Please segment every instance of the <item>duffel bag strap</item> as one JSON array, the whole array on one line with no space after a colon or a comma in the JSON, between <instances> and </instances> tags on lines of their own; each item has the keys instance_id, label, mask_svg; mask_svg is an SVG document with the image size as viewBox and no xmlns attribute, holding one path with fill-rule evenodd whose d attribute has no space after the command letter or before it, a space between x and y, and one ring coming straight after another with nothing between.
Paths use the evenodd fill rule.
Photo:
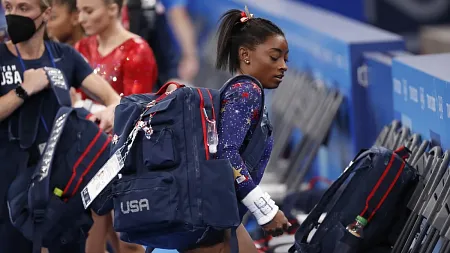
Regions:
<instances>
[{"instance_id":1,"label":"duffel bag strap","mask_svg":"<svg viewBox=\"0 0 450 253\"><path fill-rule=\"evenodd\" d=\"M166 83L157 91L156 95L162 95L167 92L168 87L172 84L176 85L178 90L178 88L186 87L185 86L185 85L175 82L168 82Z\"/></svg>"}]
</instances>

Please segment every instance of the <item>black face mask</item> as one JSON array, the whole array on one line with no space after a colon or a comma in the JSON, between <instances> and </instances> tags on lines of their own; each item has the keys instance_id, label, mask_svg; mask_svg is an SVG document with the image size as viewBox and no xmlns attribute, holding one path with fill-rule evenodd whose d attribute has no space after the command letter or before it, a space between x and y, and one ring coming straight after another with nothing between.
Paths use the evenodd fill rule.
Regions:
<instances>
[{"instance_id":1,"label":"black face mask","mask_svg":"<svg viewBox=\"0 0 450 253\"><path fill-rule=\"evenodd\" d=\"M17 15L5 15L7 23L7 29L9 37L14 44L15 44L29 40L44 24L43 21L40 26L36 29L35 25L34 20L40 17L42 13L34 19L28 17Z\"/></svg>"}]
</instances>

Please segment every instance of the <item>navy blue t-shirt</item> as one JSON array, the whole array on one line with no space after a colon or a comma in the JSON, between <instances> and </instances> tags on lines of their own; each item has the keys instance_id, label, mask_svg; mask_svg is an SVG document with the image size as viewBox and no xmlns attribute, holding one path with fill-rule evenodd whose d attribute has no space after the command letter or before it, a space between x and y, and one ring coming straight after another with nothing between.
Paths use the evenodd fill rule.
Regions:
<instances>
[{"instance_id":1,"label":"navy blue t-shirt","mask_svg":"<svg viewBox=\"0 0 450 253\"><path fill-rule=\"evenodd\" d=\"M68 45L49 41L47 41L48 49L51 50L57 68L63 72L69 85L76 88L80 87L85 78L92 73L92 69L86 61L78 52ZM4 95L18 86L23 80L23 68L18 57L8 50L7 46L3 43L0 43L0 70L1 74L0 81L0 96ZM60 106L53 92L49 89L45 89L37 94L33 95L33 99L37 96L43 96L44 100L41 110L41 114L44 119L39 121L39 128L37 138L40 142L47 140L49 132L52 127L53 121ZM54 67L46 47L45 53L39 59L31 60L23 60L26 68L29 69L33 68L36 69L44 67ZM3 142L7 140L8 136L8 120L15 116L11 116L0 123L0 150ZM23 106L14 111L13 115L17 115Z\"/></svg>"}]
</instances>

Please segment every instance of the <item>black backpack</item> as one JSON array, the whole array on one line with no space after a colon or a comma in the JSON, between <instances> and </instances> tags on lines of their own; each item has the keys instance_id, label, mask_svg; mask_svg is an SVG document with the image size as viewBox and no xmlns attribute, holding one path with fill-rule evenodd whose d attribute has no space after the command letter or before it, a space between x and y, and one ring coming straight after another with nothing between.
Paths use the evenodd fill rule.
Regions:
<instances>
[{"instance_id":1,"label":"black backpack","mask_svg":"<svg viewBox=\"0 0 450 253\"><path fill-rule=\"evenodd\" d=\"M409 156L409 151L404 146L394 151L380 147L374 147L368 150L361 151L344 172L329 188L307 218L301 225L295 236L296 242L289 252L302 253L338 253L389 252L394 241L392 233L397 226L402 227L398 222L403 223L407 220L401 218L407 211L407 202L418 180L417 171L405 161ZM363 237L356 237L345 228L354 222L357 216L361 216L368 222L363 231ZM326 212L324 220L319 223L319 218ZM315 233L311 235L315 228Z\"/></svg>"},{"instance_id":2,"label":"black backpack","mask_svg":"<svg viewBox=\"0 0 450 253\"><path fill-rule=\"evenodd\" d=\"M45 68L50 84L52 92L56 95L60 106L38 165L30 167L27 163L30 157L28 150L20 147L13 157L6 158L8 168L14 166L18 173L8 189L7 200L10 219L12 224L28 239L33 242L33 253L41 253L41 247L57 247L86 240L87 234L93 222L91 218L90 210L85 210L80 195L82 189L97 172L109 158L110 143L111 138L94 123L88 120L89 112L82 108L72 108L70 99L69 88L61 71L54 68ZM11 141L8 145L17 145L34 142L27 133L27 128L35 126L29 122L39 121L40 113L35 113L30 107L21 109L20 114L28 116L18 118L27 120L15 122L11 119L10 124L18 124L20 129L26 129L15 136L18 141Z\"/></svg>"}]
</instances>

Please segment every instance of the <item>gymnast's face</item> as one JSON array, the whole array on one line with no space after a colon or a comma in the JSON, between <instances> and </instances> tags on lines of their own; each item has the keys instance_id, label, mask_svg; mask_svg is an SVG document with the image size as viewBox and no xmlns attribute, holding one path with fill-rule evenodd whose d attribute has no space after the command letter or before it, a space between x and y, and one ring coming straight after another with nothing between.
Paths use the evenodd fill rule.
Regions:
<instances>
[{"instance_id":1,"label":"gymnast's face","mask_svg":"<svg viewBox=\"0 0 450 253\"><path fill-rule=\"evenodd\" d=\"M264 43L256 45L253 50L243 47L239 48L240 67L242 74L248 74L256 78L260 81L264 88L269 89L274 89L278 87L282 81L284 74L288 69L287 64L289 51L288 44L284 36L280 35L274 35L267 38Z\"/></svg>"},{"instance_id":2,"label":"gymnast's face","mask_svg":"<svg viewBox=\"0 0 450 253\"><path fill-rule=\"evenodd\" d=\"M117 21L120 11L120 7L116 3L104 0L77 0L77 6L79 13L79 21L87 35L93 35L100 34Z\"/></svg>"}]
</instances>

